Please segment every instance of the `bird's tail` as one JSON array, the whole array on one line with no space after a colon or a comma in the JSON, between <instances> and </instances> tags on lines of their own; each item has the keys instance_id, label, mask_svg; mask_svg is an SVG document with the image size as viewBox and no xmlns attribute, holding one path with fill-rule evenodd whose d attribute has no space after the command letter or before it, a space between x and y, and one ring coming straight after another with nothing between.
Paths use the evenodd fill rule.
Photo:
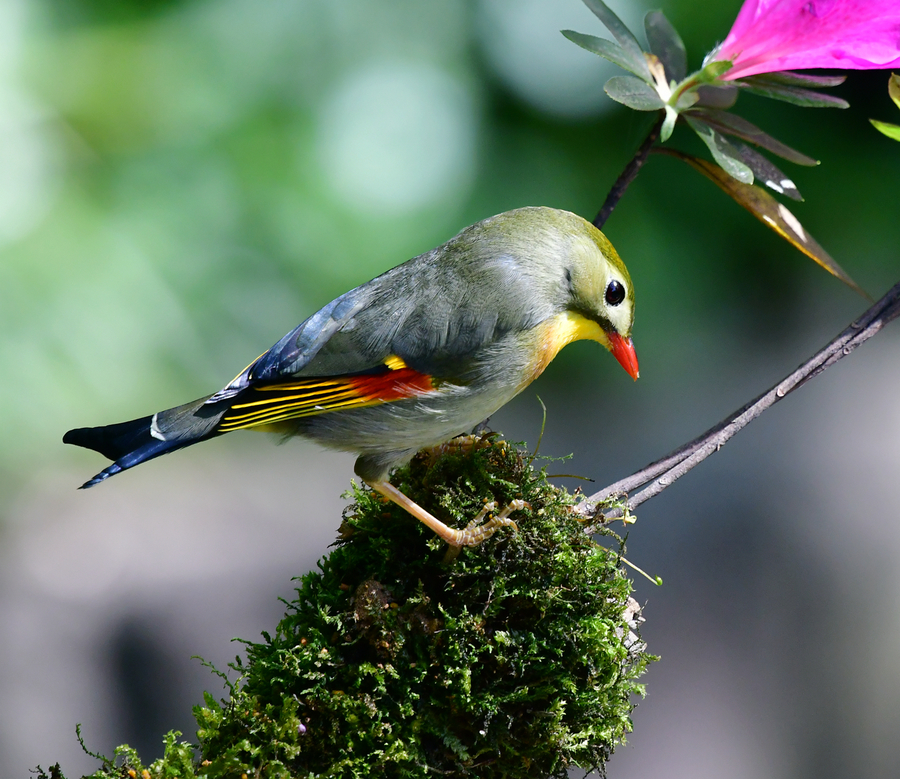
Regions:
<instances>
[{"instance_id":1,"label":"bird's tail","mask_svg":"<svg viewBox=\"0 0 900 779\"><path fill-rule=\"evenodd\" d=\"M91 487L122 471L156 457L218 435L216 429L219 422L230 406L228 402L206 403L211 395L192 402L148 416L126 422L99 427L72 429L64 435L62 442L92 449L115 462L82 485L82 489Z\"/></svg>"}]
</instances>

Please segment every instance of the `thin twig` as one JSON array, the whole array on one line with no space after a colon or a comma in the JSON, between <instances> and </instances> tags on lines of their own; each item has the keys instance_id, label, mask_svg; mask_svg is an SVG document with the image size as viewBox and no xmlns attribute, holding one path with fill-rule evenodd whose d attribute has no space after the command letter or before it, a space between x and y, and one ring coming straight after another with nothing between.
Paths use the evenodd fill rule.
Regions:
<instances>
[{"instance_id":1,"label":"thin twig","mask_svg":"<svg viewBox=\"0 0 900 779\"><path fill-rule=\"evenodd\" d=\"M597 504L607 496L626 494L644 485L650 484L628 500L629 511L658 494L714 452L765 410L845 356L874 335L900 314L900 282L824 348L780 382L693 441L630 476L612 484L584 499L576 508L579 513L589 516L595 512ZM614 518L619 515L612 511L606 518Z\"/></svg>"},{"instance_id":2,"label":"thin twig","mask_svg":"<svg viewBox=\"0 0 900 779\"><path fill-rule=\"evenodd\" d=\"M658 139L665 115L661 113L659 118L653 126L639 149L613 185L603 205L593 221L594 226L601 229L624 194L628 187L637 176L641 168L646 161L652 148Z\"/></svg>"}]
</instances>

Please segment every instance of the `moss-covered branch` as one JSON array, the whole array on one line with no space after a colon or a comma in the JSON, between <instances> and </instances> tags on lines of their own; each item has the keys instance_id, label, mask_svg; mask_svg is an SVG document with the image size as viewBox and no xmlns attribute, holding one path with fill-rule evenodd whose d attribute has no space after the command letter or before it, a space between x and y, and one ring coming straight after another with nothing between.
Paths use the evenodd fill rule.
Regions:
<instances>
[{"instance_id":1,"label":"moss-covered branch","mask_svg":"<svg viewBox=\"0 0 900 779\"><path fill-rule=\"evenodd\" d=\"M486 500L525 499L532 509L517 514L518 532L503 530L481 545L446 562L445 549L420 523L367 489L354 489L336 548L303 578L281 624L260 643L246 643L246 660L235 664L239 677L222 703L207 693L205 706L196 708L198 747L179 741L177 733L165 736L166 756L145 768L135 751L123 746L93 776L98 777L395 777L565 777L568 767L601 768L631 728L630 713L642 688L637 681L649 659L634 630L637 619L630 583L620 565L620 539L610 533L611 548L595 543L571 510L572 498L548 483L522 453L504 443L489 442L482 447L432 458L421 456L395 474L394 483L427 509L463 525Z\"/></svg>"}]
</instances>

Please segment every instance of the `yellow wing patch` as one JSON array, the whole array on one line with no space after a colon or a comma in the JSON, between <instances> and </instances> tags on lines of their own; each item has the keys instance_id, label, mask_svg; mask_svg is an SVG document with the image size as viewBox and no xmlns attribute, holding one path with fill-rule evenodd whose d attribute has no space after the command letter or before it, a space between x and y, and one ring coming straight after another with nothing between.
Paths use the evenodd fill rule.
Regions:
<instances>
[{"instance_id":1,"label":"yellow wing patch","mask_svg":"<svg viewBox=\"0 0 900 779\"><path fill-rule=\"evenodd\" d=\"M407 367L406 363L398 356L392 355L385 359L383 364L391 370L398 370L403 369Z\"/></svg>"}]
</instances>

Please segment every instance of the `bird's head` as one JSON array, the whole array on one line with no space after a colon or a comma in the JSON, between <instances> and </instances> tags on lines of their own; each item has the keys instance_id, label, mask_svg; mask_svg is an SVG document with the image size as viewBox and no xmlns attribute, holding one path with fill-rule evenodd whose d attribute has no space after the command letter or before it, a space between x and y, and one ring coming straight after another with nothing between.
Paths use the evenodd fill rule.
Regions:
<instances>
[{"instance_id":1,"label":"bird's head","mask_svg":"<svg viewBox=\"0 0 900 779\"><path fill-rule=\"evenodd\" d=\"M631 336L634 314L634 294L630 275L613 246L601 232L585 220L576 217L579 221L572 235L572 243L565 267L564 274L568 288L568 310L599 326L600 332L591 336L608 349L634 380L639 376L638 363Z\"/></svg>"},{"instance_id":2,"label":"bird's head","mask_svg":"<svg viewBox=\"0 0 900 779\"><path fill-rule=\"evenodd\" d=\"M455 248L459 242L468 258L476 257L478 268L489 265L496 288L484 292L491 308L515 312L509 317L545 323L538 375L566 344L583 339L595 340L608 349L631 377L638 379L638 363L631 337L634 314L634 291L628 271L609 240L591 223L571 212L547 207L526 207L503 213L474 225L447 245ZM460 255L456 252L454 270L458 274ZM521 294L510 298L508 289L518 289ZM508 274L510 281L504 284L503 274Z\"/></svg>"}]
</instances>

